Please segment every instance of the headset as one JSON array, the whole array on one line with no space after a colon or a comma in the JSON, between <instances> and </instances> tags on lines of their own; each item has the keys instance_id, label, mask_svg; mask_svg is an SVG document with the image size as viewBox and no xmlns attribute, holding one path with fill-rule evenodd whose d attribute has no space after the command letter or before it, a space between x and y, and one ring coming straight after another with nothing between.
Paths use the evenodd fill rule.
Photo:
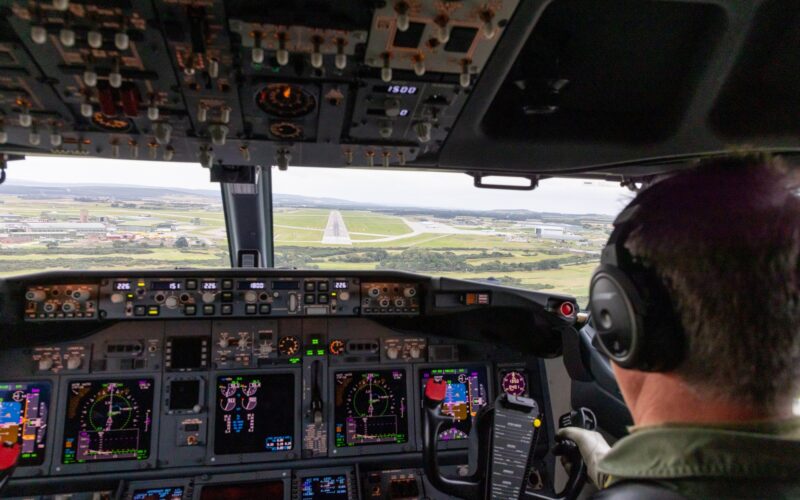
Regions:
<instances>
[{"instance_id":1,"label":"headset","mask_svg":"<svg viewBox=\"0 0 800 500\"><path fill-rule=\"evenodd\" d=\"M614 228L607 244L602 251L600 265L593 274L590 285L590 309L596 332L595 340L600 350L621 367L650 372L666 372L675 368L684 359L686 341L684 332L666 286L658 276L655 269L630 254L625 247L625 240L638 225L633 218L641 208L642 192L638 197L621 212L614 222Z\"/></svg>"}]
</instances>

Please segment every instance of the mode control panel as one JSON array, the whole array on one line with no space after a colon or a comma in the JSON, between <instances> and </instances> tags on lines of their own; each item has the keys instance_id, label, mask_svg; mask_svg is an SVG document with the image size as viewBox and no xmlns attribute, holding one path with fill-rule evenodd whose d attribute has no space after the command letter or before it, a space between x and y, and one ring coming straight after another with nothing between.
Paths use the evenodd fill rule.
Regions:
<instances>
[{"instance_id":1,"label":"mode control panel","mask_svg":"<svg viewBox=\"0 0 800 500\"><path fill-rule=\"evenodd\" d=\"M199 317L222 318L234 317L349 316L358 314L360 309L359 280L354 278L307 277L289 278L226 278L198 277L194 278L120 278L104 280L100 288L100 317L110 319L145 318L186 318Z\"/></svg>"},{"instance_id":2,"label":"mode control panel","mask_svg":"<svg viewBox=\"0 0 800 500\"><path fill-rule=\"evenodd\" d=\"M24 294L26 303L25 316L27 320L50 320L77 319L92 320L97 319L97 309L98 287L92 284L60 284L56 285L45 285L29 286Z\"/></svg>"}]
</instances>

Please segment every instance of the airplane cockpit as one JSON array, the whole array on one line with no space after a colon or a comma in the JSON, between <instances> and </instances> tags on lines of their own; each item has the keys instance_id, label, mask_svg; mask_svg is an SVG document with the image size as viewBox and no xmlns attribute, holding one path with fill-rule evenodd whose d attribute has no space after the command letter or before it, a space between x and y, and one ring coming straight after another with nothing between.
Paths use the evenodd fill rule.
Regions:
<instances>
[{"instance_id":1,"label":"airplane cockpit","mask_svg":"<svg viewBox=\"0 0 800 500\"><path fill-rule=\"evenodd\" d=\"M789 157L800 154L799 5L788 1L470 0L0 0L0 412L0 440L17 451L12 464L0 461L0 497L20 500L413 499L477 498L551 500L585 498L593 491L576 445L555 435L564 426L601 431L611 441L623 437L633 423L607 358L598 348L586 290L616 215L637 191L702 159L721 155L733 145ZM602 210L590 189L601 191L613 208ZM547 190L561 181L573 187L555 194ZM542 205L524 209L541 194Z\"/></svg>"}]
</instances>

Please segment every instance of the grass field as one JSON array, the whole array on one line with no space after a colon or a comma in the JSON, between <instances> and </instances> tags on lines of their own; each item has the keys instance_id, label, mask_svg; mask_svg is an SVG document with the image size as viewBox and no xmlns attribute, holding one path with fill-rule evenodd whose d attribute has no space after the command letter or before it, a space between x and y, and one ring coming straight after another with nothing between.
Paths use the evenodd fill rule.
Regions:
<instances>
[{"instance_id":1,"label":"grass field","mask_svg":"<svg viewBox=\"0 0 800 500\"><path fill-rule=\"evenodd\" d=\"M412 233L411 229L401 218L393 216L388 216L369 212L351 211L343 211L342 215L348 230L352 233L367 233L373 235L391 236Z\"/></svg>"},{"instance_id":2,"label":"grass field","mask_svg":"<svg viewBox=\"0 0 800 500\"><path fill-rule=\"evenodd\" d=\"M394 268L462 279L492 279L508 285L563 293L575 296L585 303L589 278L596 264L597 254L607 236L609 226L595 222L570 226L574 234L562 240L540 238L532 225L492 218L491 213L467 221L464 215L452 220L440 215L435 218L417 214L409 218L413 227L406 223L401 215L360 210L340 210L351 245L331 245L322 243L331 210L316 208L275 207L273 222L277 266L349 270ZM43 237L20 241L4 236L0 217L0 276L52 269L101 269L199 267L227 267L228 260L224 218L221 205L187 198L184 206L175 206L172 200L149 200L134 205L96 201L81 202L71 199L25 199L0 194L0 213L20 216L26 221L77 222L83 212L90 222L101 222L110 228L108 234L100 237L72 236L51 238ZM174 224L169 231L135 231L129 227L147 227L148 221L165 221ZM179 247L181 237L188 241L188 246Z\"/></svg>"}]
</instances>

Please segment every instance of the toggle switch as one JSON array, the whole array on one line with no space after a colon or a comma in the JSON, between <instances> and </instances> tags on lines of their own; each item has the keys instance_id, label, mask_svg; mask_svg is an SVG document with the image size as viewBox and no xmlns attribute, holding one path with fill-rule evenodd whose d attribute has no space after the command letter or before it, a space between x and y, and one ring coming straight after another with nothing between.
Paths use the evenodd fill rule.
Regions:
<instances>
[{"instance_id":1,"label":"toggle switch","mask_svg":"<svg viewBox=\"0 0 800 500\"><path fill-rule=\"evenodd\" d=\"M289 53L286 47L287 37L286 33L282 32L277 34L278 43L278 47L276 53L276 60L280 66L285 66L289 61Z\"/></svg>"},{"instance_id":2,"label":"toggle switch","mask_svg":"<svg viewBox=\"0 0 800 500\"><path fill-rule=\"evenodd\" d=\"M312 50L310 60L312 67L319 69L323 64L323 56L321 50L322 38L318 36L314 36L312 39Z\"/></svg>"},{"instance_id":3,"label":"toggle switch","mask_svg":"<svg viewBox=\"0 0 800 500\"><path fill-rule=\"evenodd\" d=\"M345 49L346 41L341 38L336 38L336 44L335 67L340 70L346 69L347 64L347 57L345 53Z\"/></svg>"},{"instance_id":4,"label":"toggle switch","mask_svg":"<svg viewBox=\"0 0 800 500\"><path fill-rule=\"evenodd\" d=\"M392 78L392 69L390 63L391 55L387 52L382 55L383 63L381 70L381 77L382 81L387 83L391 82Z\"/></svg>"}]
</instances>

